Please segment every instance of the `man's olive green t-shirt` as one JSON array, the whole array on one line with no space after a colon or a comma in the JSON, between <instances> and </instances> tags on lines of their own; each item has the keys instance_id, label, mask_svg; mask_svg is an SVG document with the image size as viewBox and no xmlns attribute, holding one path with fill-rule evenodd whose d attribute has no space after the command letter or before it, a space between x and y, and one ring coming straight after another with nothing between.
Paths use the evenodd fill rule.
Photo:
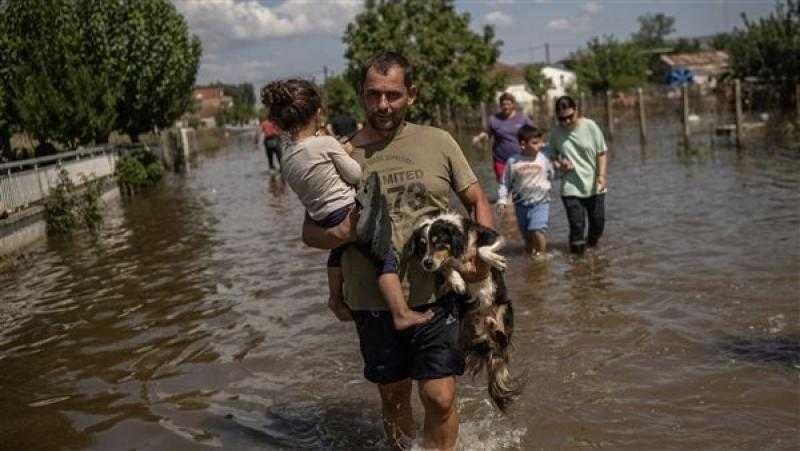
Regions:
<instances>
[{"instance_id":1,"label":"man's olive green t-shirt","mask_svg":"<svg viewBox=\"0 0 800 451\"><path fill-rule=\"evenodd\" d=\"M592 119L581 117L573 129L559 125L551 130L549 145L556 151L558 156L570 160L576 169L562 174L561 191L561 196L572 196L585 198L600 194L597 190L597 156L606 153L607 147L602 130Z\"/></svg>"},{"instance_id":2,"label":"man's olive green t-shirt","mask_svg":"<svg viewBox=\"0 0 800 451\"><path fill-rule=\"evenodd\" d=\"M478 181L460 147L448 132L437 128L405 123L391 140L354 149L352 156L364 169L364 181L370 173L377 172L380 177L382 194L386 197L393 226L392 240L395 248L401 252L415 225L422 219L448 209L451 193L462 191ZM344 295L346 304L353 310L388 310L379 291L375 264L353 247L349 246L343 255ZM432 274L422 271L419 266L411 264L408 270L409 295L408 302L411 307L434 301L434 280Z\"/></svg>"}]
</instances>

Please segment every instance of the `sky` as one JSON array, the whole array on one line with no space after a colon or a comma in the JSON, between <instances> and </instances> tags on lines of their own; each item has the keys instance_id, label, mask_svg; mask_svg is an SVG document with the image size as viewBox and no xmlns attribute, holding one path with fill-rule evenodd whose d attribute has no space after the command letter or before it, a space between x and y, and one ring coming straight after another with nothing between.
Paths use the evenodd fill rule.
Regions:
<instances>
[{"instance_id":1,"label":"sky","mask_svg":"<svg viewBox=\"0 0 800 451\"><path fill-rule=\"evenodd\" d=\"M192 33L200 37L203 44L203 55L198 76L198 84L220 81L228 83L253 83L257 88L270 80L292 76L322 79L326 66L329 74L340 73L346 65L342 37L346 26L362 10L363 0L171 0L185 17ZM503 41L499 62L511 64L545 61L545 43L549 43L551 61L557 61L582 46L594 36L612 35L625 40L638 29L637 17L646 14L664 13L675 18L676 32L669 37L705 36L743 26L741 14L745 13L751 19L768 16L776 4L771 0L673 0L669 1L581 0L458 0L454 3L458 13L470 13L472 30L479 31L487 24L495 25L497 38Z\"/></svg>"}]
</instances>

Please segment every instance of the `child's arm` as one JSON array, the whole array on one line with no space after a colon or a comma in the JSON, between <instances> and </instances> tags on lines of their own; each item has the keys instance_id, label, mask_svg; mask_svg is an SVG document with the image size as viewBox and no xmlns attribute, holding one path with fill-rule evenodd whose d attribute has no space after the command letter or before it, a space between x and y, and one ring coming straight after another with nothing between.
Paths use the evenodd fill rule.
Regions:
<instances>
[{"instance_id":1,"label":"child's arm","mask_svg":"<svg viewBox=\"0 0 800 451\"><path fill-rule=\"evenodd\" d=\"M333 147L328 153L337 171L342 179L347 183L351 185L356 185L361 181L362 175L362 168L345 150L337 141L334 149Z\"/></svg>"}]
</instances>

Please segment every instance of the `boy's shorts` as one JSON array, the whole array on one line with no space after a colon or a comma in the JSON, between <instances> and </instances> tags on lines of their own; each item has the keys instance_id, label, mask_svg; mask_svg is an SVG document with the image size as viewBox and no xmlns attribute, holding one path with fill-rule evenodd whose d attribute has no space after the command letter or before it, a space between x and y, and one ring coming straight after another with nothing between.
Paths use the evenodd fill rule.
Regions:
<instances>
[{"instance_id":1,"label":"boy's shorts","mask_svg":"<svg viewBox=\"0 0 800 451\"><path fill-rule=\"evenodd\" d=\"M549 219L549 208L550 202L546 200L528 205L520 203L515 204L515 211L519 228L522 234L526 235L532 232L542 232L547 231Z\"/></svg>"},{"instance_id":2,"label":"boy's shorts","mask_svg":"<svg viewBox=\"0 0 800 451\"><path fill-rule=\"evenodd\" d=\"M400 332L394 329L391 313L387 311L353 311L352 314L357 328L362 356L364 363L364 376L368 381L378 384L388 384L410 378L416 380L426 380L463 375L465 368L464 354L458 344L459 330L459 303L464 302L463 296L449 294L431 304L413 307L414 311L424 311L431 308L435 316L429 322Z\"/></svg>"}]
</instances>

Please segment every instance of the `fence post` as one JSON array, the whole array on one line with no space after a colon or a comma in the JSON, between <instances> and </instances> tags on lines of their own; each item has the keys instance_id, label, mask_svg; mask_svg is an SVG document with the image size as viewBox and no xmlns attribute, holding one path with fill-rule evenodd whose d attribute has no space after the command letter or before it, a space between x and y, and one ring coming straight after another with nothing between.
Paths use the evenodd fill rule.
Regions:
<instances>
[{"instance_id":1,"label":"fence post","mask_svg":"<svg viewBox=\"0 0 800 451\"><path fill-rule=\"evenodd\" d=\"M640 136L642 141L646 141L646 122L644 101L643 92L642 88L638 88L637 91L639 111Z\"/></svg>"},{"instance_id":2,"label":"fence post","mask_svg":"<svg viewBox=\"0 0 800 451\"><path fill-rule=\"evenodd\" d=\"M736 125L735 123L736 143L737 147L741 147L743 135L742 136L743 116L742 106L741 91L741 81L737 79L734 81L735 85L735 106L736 110L735 115Z\"/></svg>"},{"instance_id":3,"label":"fence post","mask_svg":"<svg viewBox=\"0 0 800 451\"><path fill-rule=\"evenodd\" d=\"M796 103L796 111L798 118L799 121L800 119L800 84L797 84L796 87L795 97Z\"/></svg>"},{"instance_id":4,"label":"fence post","mask_svg":"<svg viewBox=\"0 0 800 451\"><path fill-rule=\"evenodd\" d=\"M682 87L682 106L682 115L683 129L684 141L687 148L689 145L690 136L689 113L689 104L688 85L684 84Z\"/></svg>"},{"instance_id":5,"label":"fence post","mask_svg":"<svg viewBox=\"0 0 800 451\"><path fill-rule=\"evenodd\" d=\"M614 127L613 122L612 91L607 89L606 94L606 98L607 120L607 126L609 134L609 139L613 141Z\"/></svg>"}]
</instances>

